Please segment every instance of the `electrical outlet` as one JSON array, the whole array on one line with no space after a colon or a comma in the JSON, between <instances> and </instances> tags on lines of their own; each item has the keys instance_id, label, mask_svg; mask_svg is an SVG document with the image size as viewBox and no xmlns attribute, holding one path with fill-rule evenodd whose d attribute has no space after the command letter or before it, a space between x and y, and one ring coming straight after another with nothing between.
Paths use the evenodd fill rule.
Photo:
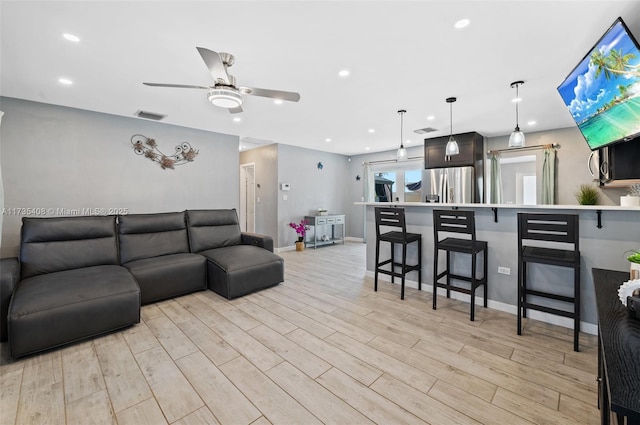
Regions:
<instances>
[{"instance_id":1,"label":"electrical outlet","mask_svg":"<svg viewBox=\"0 0 640 425\"><path fill-rule=\"evenodd\" d=\"M498 269L498 273L501 274L510 275L510 268L499 266Z\"/></svg>"}]
</instances>

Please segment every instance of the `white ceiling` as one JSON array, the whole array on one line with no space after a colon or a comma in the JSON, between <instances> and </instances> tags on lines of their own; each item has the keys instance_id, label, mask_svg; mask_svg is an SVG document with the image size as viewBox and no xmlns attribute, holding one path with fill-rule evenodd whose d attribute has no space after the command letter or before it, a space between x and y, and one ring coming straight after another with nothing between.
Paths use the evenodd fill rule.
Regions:
<instances>
[{"instance_id":1,"label":"white ceiling","mask_svg":"<svg viewBox=\"0 0 640 425\"><path fill-rule=\"evenodd\" d=\"M515 124L514 91L509 84L517 79L526 81L520 89L520 125L526 133L575 125L555 89L619 15L640 38L640 1L621 1L306 1L9 1L1 0L1 95L125 116L142 110L169 115L163 122L229 134L255 141L270 141L349 155L394 149L400 144L400 119L396 110L405 108L404 135L414 147L424 139L412 131L426 126L439 129L426 137L446 135L450 132L448 96L459 97L453 108L453 132L477 131L488 137L510 134ZM240 123L232 122L234 116L208 103L205 90L144 87L143 81L211 86L212 80L195 46L233 53L237 62L230 70L240 85L300 92L301 102L277 105L265 98L246 96ZM468 27L459 31L452 25L464 17L472 21ZM73 44L62 37L63 33L76 34L82 41ZM74 80L70 87L57 83L60 76ZM350 69L347 79L338 76L340 69Z\"/></svg>"}]
</instances>

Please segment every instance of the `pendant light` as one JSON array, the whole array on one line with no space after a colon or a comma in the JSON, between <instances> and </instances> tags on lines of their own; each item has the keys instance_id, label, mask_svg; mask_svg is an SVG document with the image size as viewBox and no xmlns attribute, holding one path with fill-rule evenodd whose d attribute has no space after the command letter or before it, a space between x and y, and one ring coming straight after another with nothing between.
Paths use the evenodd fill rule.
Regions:
<instances>
[{"instance_id":1,"label":"pendant light","mask_svg":"<svg viewBox=\"0 0 640 425\"><path fill-rule=\"evenodd\" d=\"M520 130L518 122L518 105L521 99L519 97L519 85L524 84L524 81L517 81L512 83L511 82L511 87L516 89L516 97L514 101L516 105L516 126L514 130L511 134L509 139L508 148L517 148L525 146L525 138L524 133Z\"/></svg>"},{"instance_id":2,"label":"pendant light","mask_svg":"<svg viewBox=\"0 0 640 425\"><path fill-rule=\"evenodd\" d=\"M406 110L398 110L398 115L399 113L401 118L400 139L400 143L401 141L400 147L397 152L397 161L406 161L408 158L407 151L405 147L403 145L403 116L405 112L406 114Z\"/></svg>"},{"instance_id":3,"label":"pendant light","mask_svg":"<svg viewBox=\"0 0 640 425\"><path fill-rule=\"evenodd\" d=\"M450 136L445 149L445 156L458 155L459 153L459 147L453 135L452 118L452 104L458 99L455 97L446 98L446 102L450 104Z\"/></svg>"}]
</instances>

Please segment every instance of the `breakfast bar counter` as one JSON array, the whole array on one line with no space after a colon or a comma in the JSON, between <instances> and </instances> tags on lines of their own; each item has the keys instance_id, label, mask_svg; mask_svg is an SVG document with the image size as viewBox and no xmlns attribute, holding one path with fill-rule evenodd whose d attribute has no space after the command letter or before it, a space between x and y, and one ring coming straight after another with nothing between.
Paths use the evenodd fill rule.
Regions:
<instances>
[{"instance_id":1,"label":"breakfast bar counter","mask_svg":"<svg viewBox=\"0 0 640 425\"><path fill-rule=\"evenodd\" d=\"M450 209L471 210L475 212L477 240L488 241L488 307L516 314L518 257L517 212L575 214L579 215L579 225L581 260L581 330L593 334L597 334L597 315L594 286L591 272L592 268L627 271L630 267L625 255L628 251L640 249L640 207L560 205L465 204L441 203L373 203L359 202L355 204L365 206L366 220L365 237L367 248L367 273L373 275L375 259L375 226L374 207L393 206L405 209L407 232L421 233L423 242L422 257L423 289L430 291L432 286L434 244L433 209ZM538 267L534 265L529 268L531 281L540 286L536 289L570 293L573 279L572 272L561 267ZM572 320L531 310L529 317L572 328ZM453 267L462 270L470 270L470 259L464 255L457 255L452 258ZM418 250L409 248L406 260L410 263L416 260ZM417 288L417 282L410 282L414 275L407 275L407 286ZM390 253L384 245L381 249L381 258ZM460 299L469 302L469 296L459 295ZM477 297L476 303L483 303L482 297Z\"/></svg>"}]
</instances>

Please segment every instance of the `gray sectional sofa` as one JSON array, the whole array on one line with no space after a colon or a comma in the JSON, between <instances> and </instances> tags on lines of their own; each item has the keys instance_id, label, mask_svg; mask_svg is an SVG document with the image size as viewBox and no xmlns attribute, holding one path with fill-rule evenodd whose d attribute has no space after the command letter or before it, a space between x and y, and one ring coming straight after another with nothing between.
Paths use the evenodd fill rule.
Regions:
<instances>
[{"instance_id":1,"label":"gray sectional sofa","mask_svg":"<svg viewBox=\"0 0 640 425\"><path fill-rule=\"evenodd\" d=\"M140 319L140 305L178 296L208 288L229 299L237 297L278 284L284 280L284 261L273 253L272 237L240 232L236 210L190 210L185 212L115 216L23 218L19 259L1 259L1 340L8 339L11 357L19 357L137 324Z\"/></svg>"}]
</instances>

